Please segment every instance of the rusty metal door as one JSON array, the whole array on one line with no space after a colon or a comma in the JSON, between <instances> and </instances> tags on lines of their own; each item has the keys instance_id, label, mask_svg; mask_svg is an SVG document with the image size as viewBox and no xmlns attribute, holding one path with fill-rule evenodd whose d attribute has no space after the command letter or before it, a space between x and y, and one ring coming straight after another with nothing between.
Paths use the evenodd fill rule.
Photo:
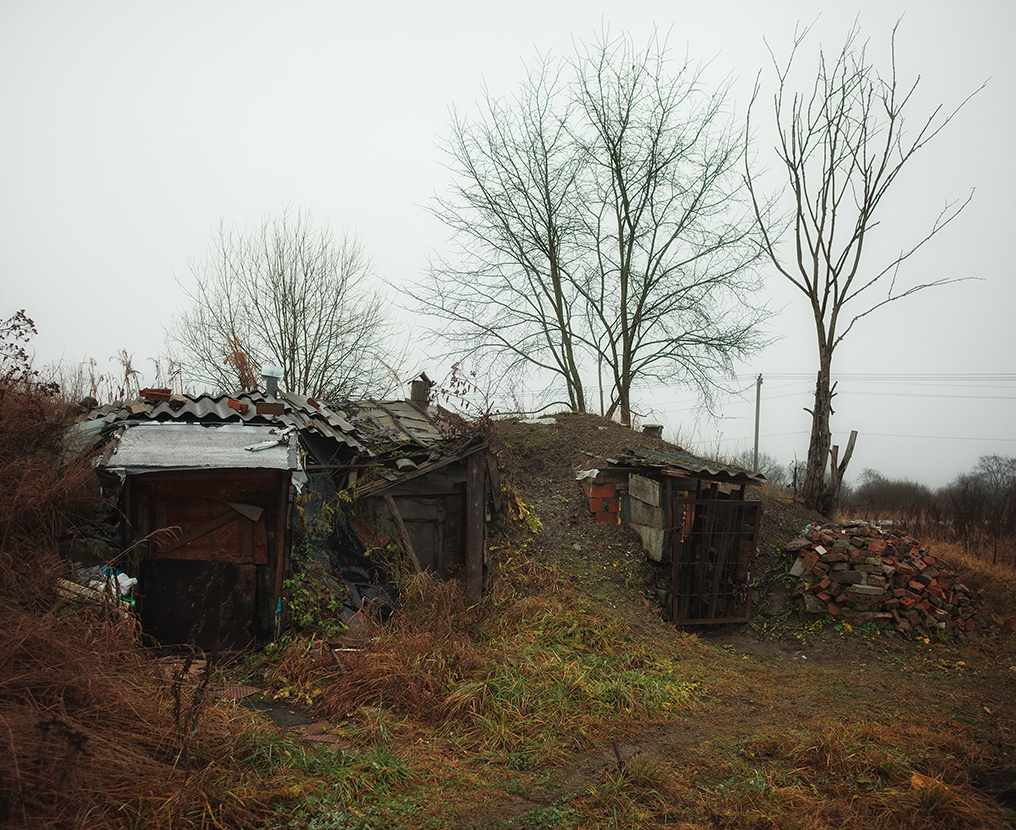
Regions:
<instances>
[{"instance_id":1,"label":"rusty metal door","mask_svg":"<svg viewBox=\"0 0 1016 830\"><path fill-rule=\"evenodd\" d=\"M752 598L752 571L761 517L761 501L684 499L671 499L669 510L672 552L673 620L679 624L699 624L745 622L750 619Z\"/></svg>"}]
</instances>

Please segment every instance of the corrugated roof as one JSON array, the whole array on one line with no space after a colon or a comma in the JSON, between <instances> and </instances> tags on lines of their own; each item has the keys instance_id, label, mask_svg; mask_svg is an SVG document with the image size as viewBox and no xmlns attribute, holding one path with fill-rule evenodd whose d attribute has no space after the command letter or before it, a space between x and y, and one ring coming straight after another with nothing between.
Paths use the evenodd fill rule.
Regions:
<instances>
[{"instance_id":1,"label":"corrugated roof","mask_svg":"<svg viewBox=\"0 0 1016 830\"><path fill-rule=\"evenodd\" d=\"M669 467L698 476L740 483L750 483L764 480L764 476L758 472L753 472L731 465L727 465L683 451L660 452L646 449L634 449L629 451L629 455L618 462L622 465L642 465L663 468Z\"/></svg>"},{"instance_id":2,"label":"corrugated roof","mask_svg":"<svg viewBox=\"0 0 1016 830\"><path fill-rule=\"evenodd\" d=\"M337 405L321 403L305 396L283 393L274 398L256 391L233 396L223 395L174 396L170 399L112 403L92 410L86 420L74 426L71 436L73 445L82 447L120 425L157 422L217 425L229 423L256 426L289 427L299 432L314 464L345 463L352 456L389 457L398 471L404 472L428 466L441 458L458 457L476 448L477 441L465 441L462 431L442 429L450 414L437 406L403 400L391 401L362 400ZM275 412L281 403L282 413Z\"/></svg>"},{"instance_id":3,"label":"corrugated roof","mask_svg":"<svg viewBox=\"0 0 1016 830\"><path fill-rule=\"evenodd\" d=\"M362 452L366 448L356 439L354 427L341 414L322 404L314 406L308 398L283 393L277 398L268 398L260 392L250 392L234 396L222 395L177 396L176 400L169 401L145 402L145 411L137 414L130 413L127 402L117 402L93 409L79 430L92 435L121 422L167 421L213 423L241 422L249 424L282 425L313 432ZM282 415L259 414L256 407L260 403L283 403L284 411ZM246 406L246 411L230 406L230 400Z\"/></svg>"}]
</instances>

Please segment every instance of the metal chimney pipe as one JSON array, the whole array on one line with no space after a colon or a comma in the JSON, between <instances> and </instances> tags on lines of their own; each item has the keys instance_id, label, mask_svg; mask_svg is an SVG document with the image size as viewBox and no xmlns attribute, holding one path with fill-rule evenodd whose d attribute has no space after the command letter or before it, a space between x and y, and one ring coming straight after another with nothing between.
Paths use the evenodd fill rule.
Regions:
<instances>
[{"instance_id":1,"label":"metal chimney pipe","mask_svg":"<svg viewBox=\"0 0 1016 830\"><path fill-rule=\"evenodd\" d=\"M284 376L284 370L277 366L268 365L263 367L261 375L265 385L265 393L267 397L275 398L278 394L278 381Z\"/></svg>"}]
</instances>

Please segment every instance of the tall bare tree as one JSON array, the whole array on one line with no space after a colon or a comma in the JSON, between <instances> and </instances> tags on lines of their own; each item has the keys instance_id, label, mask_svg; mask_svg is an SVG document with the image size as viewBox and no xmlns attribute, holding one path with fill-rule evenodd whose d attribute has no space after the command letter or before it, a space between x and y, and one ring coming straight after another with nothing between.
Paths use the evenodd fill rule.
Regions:
<instances>
[{"instance_id":1,"label":"tall bare tree","mask_svg":"<svg viewBox=\"0 0 1016 830\"><path fill-rule=\"evenodd\" d=\"M392 385L393 350L388 312L377 285L371 261L356 236L348 233L337 242L328 228L315 226L309 214L287 212L266 218L253 230L220 224L208 258L192 265L193 286L185 288L191 305L174 320L169 339L178 349L189 379L227 391L252 387L264 365L277 365L283 369L282 389L332 401L360 394L384 394Z\"/></svg>"},{"instance_id":2,"label":"tall bare tree","mask_svg":"<svg viewBox=\"0 0 1016 830\"><path fill-rule=\"evenodd\" d=\"M576 96L587 129L577 138L587 163L581 202L590 260L582 286L598 356L612 373L613 387L608 415L619 412L622 423L630 423L633 386L648 381L679 381L695 386L708 400L720 375L731 373L734 358L743 357L762 345L759 326L766 315L749 300L758 287L755 268L761 254L756 229L737 174L743 150L741 136L725 113L727 88L706 92L700 70L686 61L670 73L667 46L654 37L645 50L638 50L628 37L601 40L576 58Z\"/></svg>"},{"instance_id":3,"label":"tall bare tree","mask_svg":"<svg viewBox=\"0 0 1016 830\"><path fill-rule=\"evenodd\" d=\"M773 96L773 112L779 137L775 150L786 179L782 197L788 201L793 249L785 253L777 248L777 238L766 223L768 204L761 195L761 180L745 158L745 176L755 204L765 251L779 273L804 294L813 314L819 359L803 498L808 505L828 513L835 503L835 486L826 482L825 472L831 444L830 419L835 388L832 378L832 355L857 322L881 307L925 289L958 281L950 278L906 285L898 282L900 268L908 258L958 216L970 199L947 204L924 235L873 267L863 258L869 238L881 219L883 201L904 167L949 123L969 97L951 112L937 106L908 136L904 119L920 78L903 87L897 79L894 26L888 73L884 76L869 61L856 23L835 58L829 63L821 50L811 92L798 93L791 89L790 73L807 30L796 33L789 59L782 64L772 56L778 86ZM842 479L852 444L830 478L833 483ZM752 106L747 120L751 129Z\"/></svg>"},{"instance_id":4,"label":"tall bare tree","mask_svg":"<svg viewBox=\"0 0 1016 830\"><path fill-rule=\"evenodd\" d=\"M499 355L504 361L549 373L563 383L571 409L584 412L591 388L600 387L601 412L631 422L633 389L655 382L691 384L709 396L734 360L760 346L759 324L765 315L752 302L761 250L752 213L738 174L743 143L724 111L724 91L706 93L699 70L686 61L670 72L667 45L654 37L643 51L635 47L629 37L603 37L565 62L541 61L510 101L486 95L478 122L455 117L449 149L455 181L450 196L437 200L434 212L451 228L460 247L433 267L428 284L416 295L426 310L451 324L441 330L456 350ZM603 400L602 370L608 377L608 400Z\"/></svg>"},{"instance_id":5,"label":"tall bare tree","mask_svg":"<svg viewBox=\"0 0 1016 830\"><path fill-rule=\"evenodd\" d=\"M543 59L511 102L485 96L485 111L475 123L456 113L447 150L455 182L449 195L435 200L432 212L454 232L455 246L451 254L432 263L430 288L420 299L428 310L447 321L442 333L459 351L465 342L474 354L492 357L508 371L527 364L549 373L564 384L569 408L579 413L586 410L586 397L580 365L584 339L576 324L575 270L580 266L578 243L579 224L573 210L581 164L569 129L570 107L562 105L560 66Z\"/></svg>"}]
</instances>

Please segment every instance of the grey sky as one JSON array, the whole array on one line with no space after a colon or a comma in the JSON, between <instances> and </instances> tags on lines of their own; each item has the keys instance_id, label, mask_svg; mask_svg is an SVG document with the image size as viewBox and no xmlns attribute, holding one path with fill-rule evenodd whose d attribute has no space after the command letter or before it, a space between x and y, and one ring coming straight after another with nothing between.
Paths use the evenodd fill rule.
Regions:
<instances>
[{"instance_id":1,"label":"grey sky","mask_svg":"<svg viewBox=\"0 0 1016 830\"><path fill-rule=\"evenodd\" d=\"M38 324L37 363L107 357L124 347L139 364L163 351L163 327L183 300L176 279L189 280L188 261L202 257L219 218L244 226L285 205L311 210L319 221L357 228L382 275L396 284L416 279L447 235L421 206L449 183L439 148L453 106L470 111L484 82L494 95L510 94L536 51L567 54L574 38L589 40L606 24L643 41L655 26L692 59L710 61L711 78L733 75L736 111L742 116L756 73L768 60L763 38L785 55L796 23L819 19L802 55L810 63L819 43L835 51L857 15L874 61L885 67L890 27L905 11L896 46L901 78L923 77L913 112L956 104L988 78L990 82L900 180L884 222L883 251L897 248L924 230L944 203L977 188L973 202L959 220L906 266L908 281L975 275L983 280L936 290L883 310L860 324L836 355L833 374L861 376L841 385L832 426L841 444L852 427L861 432L851 472L868 467L939 486L989 452L1016 456L1016 373L1012 319L1016 290L1009 248L1015 217L1016 168L1011 150L1016 102L1016 6L1010 0L902 3L616 2L415 3L258 2L8 2L0 7L0 268L4 288L3 317L24 306ZM742 369L746 402L725 404L719 424L694 415L691 397L663 389L644 395L645 420L661 420L692 449L729 452L751 445L755 374L763 373L762 449L783 460L806 456L809 395L816 362L809 310L775 275L770 281L781 341ZM930 373L948 376L934 385L889 382L875 375L911 376ZM983 384L955 382L963 374L1005 376Z\"/></svg>"}]
</instances>

